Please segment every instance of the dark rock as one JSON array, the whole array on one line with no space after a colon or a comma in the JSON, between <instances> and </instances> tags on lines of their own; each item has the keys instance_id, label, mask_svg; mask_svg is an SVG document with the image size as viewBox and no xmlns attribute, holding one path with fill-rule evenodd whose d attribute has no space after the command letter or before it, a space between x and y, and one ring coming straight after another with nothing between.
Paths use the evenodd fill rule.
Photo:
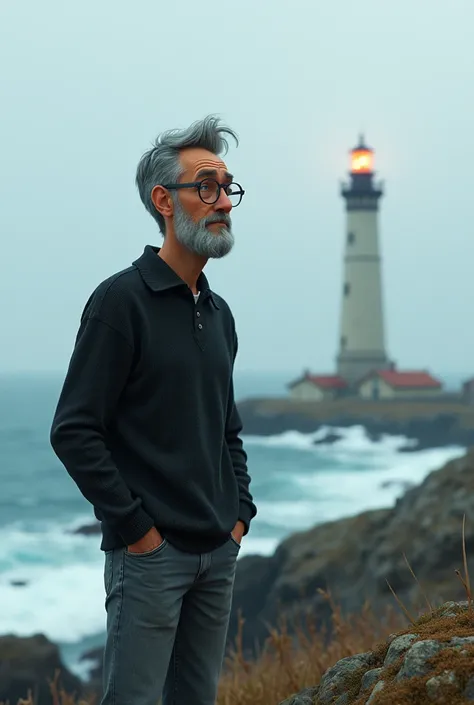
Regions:
<instances>
[{"instance_id":1,"label":"dark rock","mask_svg":"<svg viewBox=\"0 0 474 705\"><path fill-rule=\"evenodd\" d=\"M308 688L300 692L299 694L292 696L284 701L281 705L314 705L314 703L319 691L319 686L314 688Z\"/></svg>"},{"instance_id":2,"label":"dark rock","mask_svg":"<svg viewBox=\"0 0 474 705\"><path fill-rule=\"evenodd\" d=\"M428 698L434 702L446 702L445 693L447 685L455 686L459 686L459 681L456 675L453 671L446 671L442 674L431 678L426 682L426 689Z\"/></svg>"},{"instance_id":3,"label":"dark rock","mask_svg":"<svg viewBox=\"0 0 474 705\"><path fill-rule=\"evenodd\" d=\"M458 637L454 637L449 641L449 645L457 649L462 653L467 653L465 647L468 646L474 646L474 637L464 637L460 638Z\"/></svg>"},{"instance_id":4,"label":"dark rock","mask_svg":"<svg viewBox=\"0 0 474 705\"><path fill-rule=\"evenodd\" d=\"M383 668L376 668L370 670L365 673L361 681L361 685L360 690L361 693L366 690L372 688L376 682L380 677L381 673L383 672Z\"/></svg>"},{"instance_id":5,"label":"dark rock","mask_svg":"<svg viewBox=\"0 0 474 705\"><path fill-rule=\"evenodd\" d=\"M348 705L349 703L349 697L348 693L343 693L345 694L340 695L334 703L334 705Z\"/></svg>"},{"instance_id":6,"label":"dark rock","mask_svg":"<svg viewBox=\"0 0 474 705\"><path fill-rule=\"evenodd\" d=\"M78 528L71 532L75 535L83 535L87 536L96 535L101 535L101 522L94 522L96 523L84 525Z\"/></svg>"},{"instance_id":7,"label":"dark rock","mask_svg":"<svg viewBox=\"0 0 474 705\"><path fill-rule=\"evenodd\" d=\"M387 480L380 483L380 489L389 489L393 487L397 487L402 489L406 491L413 487L415 487L415 483L409 481L399 480Z\"/></svg>"},{"instance_id":8,"label":"dark rock","mask_svg":"<svg viewBox=\"0 0 474 705\"><path fill-rule=\"evenodd\" d=\"M418 442L413 442L415 443L408 443L402 447L398 448L398 452L403 453L413 453L419 451L420 449Z\"/></svg>"},{"instance_id":9,"label":"dark rock","mask_svg":"<svg viewBox=\"0 0 474 705\"><path fill-rule=\"evenodd\" d=\"M425 675L429 672L430 668L428 661L446 646L434 640L425 640L414 643L407 652L404 658L403 664L397 676L397 680L404 680Z\"/></svg>"},{"instance_id":10,"label":"dark rock","mask_svg":"<svg viewBox=\"0 0 474 705\"><path fill-rule=\"evenodd\" d=\"M334 432L328 432L326 436L324 438L320 439L314 441L314 445L320 445L325 444L331 445L341 440L342 436L341 435Z\"/></svg>"},{"instance_id":11,"label":"dark rock","mask_svg":"<svg viewBox=\"0 0 474 705\"><path fill-rule=\"evenodd\" d=\"M28 581L24 580L11 580L10 583L13 587L24 587L28 585L29 584Z\"/></svg>"},{"instance_id":12,"label":"dark rock","mask_svg":"<svg viewBox=\"0 0 474 705\"><path fill-rule=\"evenodd\" d=\"M449 601L444 604L441 609L440 616L444 616L454 618L459 611L459 607L460 608L465 611L469 606L469 602L466 600L462 601L456 601L458 602Z\"/></svg>"},{"instance_id":13,"label":"dark rock","mask_svg":"<svg viewBox=\"0 0 474 705\"><path fill-rule=\"evenodd\" d=\"M355 656L342 659L325 673L321 681L318 699L320 705L329 705L333 703L335 696L342 696L347 688L347 683L352 675L364 667L367 668L374 663L374 658L372 653L368 652L369 653L359 654Z\"/></svg>"},{"instance_id":14,"label":"dark rock","mask_svg":"<svg viewBox=\"0 0 474 705\"><path fill-rule=\"evenodd\" d=\"M373 430L375 429L365 427L365 432L368 439L374 443L379 443L382 439L384 435L383 433L378 430Z\"/></svg>"},{"instance_id":15,"label":"dark rock","mask_svg":"<svg viewBox=\"0 0 474 705\"><path fill-rule=\"evenodd\" d=\"M57 671L60 670L59 683L68 693L82 694L83 686L80 680L66 669L61 660L58 648L43 635L39 634L28 638L22 638L10 635L0 637L0 698L14 704L22 698L26 698L30 689L35 697L35 705L51 705L51 698L49 682L53 680Z\"/></svg>"},{"instance_id":16,"label":"dark rock","mask_svg":"<svg viewBox=\"0 0 474 705\"><path fill-rule=\"evenodd\" d=\"M375 686L373 690L371 695L367 701L366 705L375 705L377 700L378 693L380 693L385 687L385 682L383 681L379 681Z\"/></svg>"},{"instance_id":17,"label":"dark rock","mask_svg":"<svg viewBox=\"0 0 474 705\"><path fill-rule=\"evenodd\" d=\"M467 682L464 690L463 693L464 698L469 701L474 701L474 676L472 676Z\"/></svg>"},{"instance_id":18,"label":"dark rock","mask_svg":"<svg viewBox=\"0 0 474 705\"><path fill-rule=\"evenodd\" d=\"M384 667L387 667L395 663L411 646L417 637L415 634L406 634L394 639L391 643L386 655L384 662Z\"/></svg>"}]
</instances>

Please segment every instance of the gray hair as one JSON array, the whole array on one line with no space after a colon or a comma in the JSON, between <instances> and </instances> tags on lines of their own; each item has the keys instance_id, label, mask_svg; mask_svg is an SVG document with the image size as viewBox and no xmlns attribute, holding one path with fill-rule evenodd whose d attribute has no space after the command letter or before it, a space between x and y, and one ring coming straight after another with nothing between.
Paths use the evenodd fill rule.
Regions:
<instances>
[{"instance_id":1,"label":"gray hair","mask_svg":"<svg viewBox=\"0 0 474 705\"><path fill-rule=\"evenodd\" d=\"M219 118L211 115L203 119L195 122L189 128L169 130L159 135L153 144L152 148L143 154L137 167L136 182L141 199L146 209L157 222L161 232L165 235L165 219L156 209L151 197L152 190L157 185L169 183L177 183L182 173L180 162L180 151L186 148L197 147L205 149L219 156L223 153L227 153L229 145L226 139L223 135L227 134L233 137L238 146L239 141L235 132L227 126L222 124Z\"/></svg>"}]
</instances>

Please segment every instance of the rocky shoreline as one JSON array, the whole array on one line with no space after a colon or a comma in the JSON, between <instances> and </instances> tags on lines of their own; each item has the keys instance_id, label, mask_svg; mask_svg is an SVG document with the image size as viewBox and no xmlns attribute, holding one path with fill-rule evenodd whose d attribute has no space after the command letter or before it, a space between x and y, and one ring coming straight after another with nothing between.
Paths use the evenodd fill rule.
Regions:
<instances>
[{"instance_id":1,"label":"rocky shoreline","mask_svg":"<svg viewBox=\"0 0 474 705\"><path fill-rule=\"evenodd\" d=\"M464 404L458 400L401 402L397 401L366 401L349 399L323 402L299 402L284 398L246 399L238 404L243 423L245 434L259 436L279 435L289 430L307 434L316 432L326 427L337 428L345 428L357 425L364 427L369 438L377 442L383 435L403 436L416 442L408 445L404 450L408 452L415 450L453 446L469 447L474 445L474 407ZM338 435L328 432L326 442L335 442Z\"/></svg>"},{"instance_id":2,"label":"rocky shoreline","mask_svg":"<svg viewBox=\"0 0 474 705\"><path fill-rule=\"evenodd\" d=\"M360 612L366 600L370 600L373 611L382 616L393 599L386 583L387 579L406 605L420 605L420 592L405 563L403 553L407 556L419 579L434 604L465 599L463 588L453 572L462 567L461 531L463 516L467 516L466 545L469 565L473 573L474 549L474 461L474 449L429 475L421 485L409 488L391 509L376 510L324 524L292 535L280 544L273 556L243 556L238 563L228 645L233 645L238 633L240 616L245 620L242 636L244 650L249 656L266 641L270 626L275 626L283 616L290 626L310 613L319 626L331 627L331 607L319 590L330 591L345 614ZM40 694L48 676L52 678L56 669L61 668L63 686L79 693L100 690L102 649L83 655L93 666L90 683L83 684L63 667L56 645L39 635L28 639L0 636L0 695L13 703L26 695L27 689L37 687ZM95 525L78 529L82 534L98 531ZM38 697L38 705L49 703L49 689L43 701Z\"/></svg>"},{"instance_id":3,"label":"rocky shoreline","mask_svg":"<svg viewBox=\"0 0 474 705\"><path fill-rule=\"evenodd\" d=\"M406 565L403 554L407 556L419 579L436 603L463 598L463 588L453 572L462 567L461 532L463 515L467 516L466 541L468 560L472 571L474 560L474 511L474 449L463 456L434 471L419 485L407 490L393 508L371 511L318 526L291 536L281 543L272 557L246 556L239 561L235 587L234 601L229 638L234 639L237 634L239 611L246 621L243 636L244 648L252 650L255 644L262 644L268 633L267 624L274 624L282 614L291 621L309 613L322 625L330 628L330 608L319 590L330 591L345 613L357 613L368 599L373 609L382 615L393 600L386 579L408 605L416 604L420 597L419 590Z\"/></svg>"}]
</instances>

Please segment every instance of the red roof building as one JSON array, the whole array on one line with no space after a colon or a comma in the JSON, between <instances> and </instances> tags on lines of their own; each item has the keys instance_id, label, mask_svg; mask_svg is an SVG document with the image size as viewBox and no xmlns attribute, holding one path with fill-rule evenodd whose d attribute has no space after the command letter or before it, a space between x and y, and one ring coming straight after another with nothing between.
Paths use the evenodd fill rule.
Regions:
<instances>
[{"instance_id":1,"label":"red roof building","mask_svg":"<svg viewBox=\"0 0 474 705\"><path fill-rule=\"evenodd\" d=\"M333 399L339 396L342 392L348 388L347 382L338 375L316 374L305 372L300 378L289 384L290 393L292 398L301 401L320 401L328 399Z\"/></svg>"},{"instance_id":2,"label":"red roof building","mask_svg":"<svg viewBox=\"0 0 474 705\"><path fill-rule=\"evenodd\" d=\"M438 395L442 392L442 383L436 378L426 371L375 370L365 376L358 382L357 386L360 397L368 399L409 398L407 397L428 397Z\"/></svg>"}]
</instances>

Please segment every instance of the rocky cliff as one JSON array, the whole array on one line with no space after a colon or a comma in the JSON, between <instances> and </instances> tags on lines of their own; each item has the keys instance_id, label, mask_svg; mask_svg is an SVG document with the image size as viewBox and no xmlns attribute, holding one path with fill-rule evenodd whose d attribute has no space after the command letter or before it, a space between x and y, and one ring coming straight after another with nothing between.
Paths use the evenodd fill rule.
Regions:
<instances>
[{"instance_id":1,"label":"rocky cliff","mask_svg":"<svg viewBox=\"0 0 474 705\"><path fill-rule=\"evenodd\" d=\"M450 462L444 467L430 474L422 484L407 491L392 509L373 511L322 525L291 536L281 544L272 557L249 556L242 558L238 564L229 639L234 640L237 634L239 612L245 620L243 635L244 647L249 650L263 643L268 633L268 625L274 625L282 614L292 621L309 612L322 624L330 625L330 606L318 589L330 591L345 613L356 612L361 609L366 599L370 600L375 611L384 614L388 604L394 604L386 579L405 602L416 607L420 599L419 589L409 571L403 557L405 553L417 576L435 604L463 598L463 588L453 572L462 567L461 531L463 515L467 515L466 544L470 563L474 561L474 517L474 449L462 457Z\"/></svg>"}]
</instances>

